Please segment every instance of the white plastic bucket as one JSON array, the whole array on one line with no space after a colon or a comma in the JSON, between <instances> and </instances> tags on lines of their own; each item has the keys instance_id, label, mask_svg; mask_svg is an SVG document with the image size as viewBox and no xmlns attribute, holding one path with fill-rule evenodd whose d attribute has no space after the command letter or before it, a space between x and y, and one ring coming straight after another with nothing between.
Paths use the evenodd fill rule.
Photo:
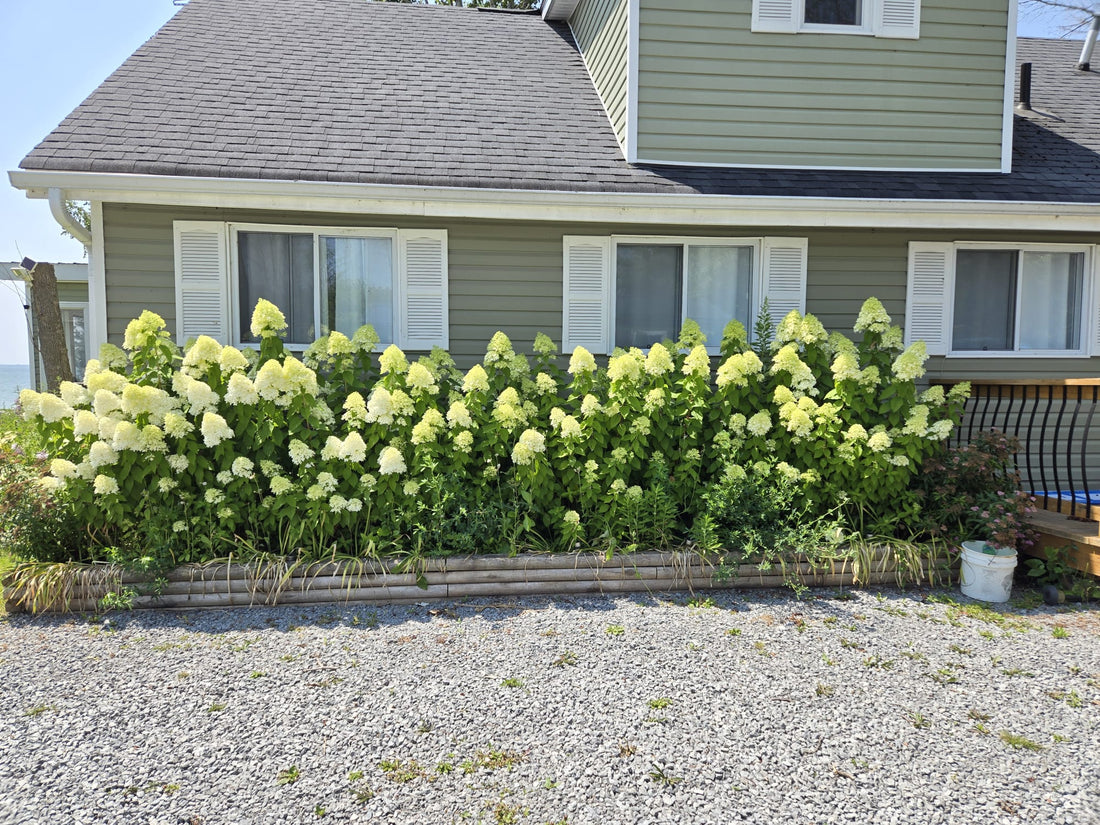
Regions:
<instances>
[{"instance_id":1,"label":"white plastic bucket","mask_svg":"<svg viewBox=\"0 0 1100 825\"><path fill-rule=\"evenodd\" d=\"M1000 603L1009 601L1014 571L1017 565L1017 553L1010 548L994 547L995 555L983 552L988 543L981 541L967 541L962 544L960 580L961 590L964 595L977 600Z\"/></svg>"}]
</instances>

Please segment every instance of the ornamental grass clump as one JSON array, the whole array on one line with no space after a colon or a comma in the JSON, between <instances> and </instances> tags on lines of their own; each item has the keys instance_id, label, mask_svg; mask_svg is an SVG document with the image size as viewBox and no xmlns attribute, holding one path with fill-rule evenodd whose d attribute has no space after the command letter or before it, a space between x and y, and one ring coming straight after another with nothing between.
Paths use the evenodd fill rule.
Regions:
<instances>
[{"instance_id":1,"label":"ornamental grass clump","mask_svg":"<svg viewBox=\"0 0 1100 825\"><path fill-rule=\"evenodd\" d=\"M260 350L240 350L201 336L181 351L172 342L162 320L148 311L129 325L121 348L108 345L87 366L85 384L65 383L58 395L23 391L21 409L39 431L51 470L36 486L85 527L90 557L148 565L151 556L167 564L264 553L307 558L390 555L406 558L457 552L596 549L611 551L681 546L695 535L707 549L735 544L751 554L770 543L784 553L806 540L763 523L739 532L730 503L743 493L770 485L787 497L787 509L813 525L890 528L911 517L920 500L911 483L918 468L951 432L965 390L917 392L926 354L919 343L906 348L879 303L869 299L859 317L859 342L826 331L813 316L790 313L773 332L765 316L749 335L736 321L728 326L714 360L697 325L687 321L678 340L614 352L604 367L582 347L560 359L552 340L539 334L528 357L498 331L480 362L461 372L441 349L414 360L394 345L379 352L378 335L367 325L350 336L333 331L298 357L283 346L286 319L269 301L258 302L251 325Z\"/></svg>"}]
</instances>

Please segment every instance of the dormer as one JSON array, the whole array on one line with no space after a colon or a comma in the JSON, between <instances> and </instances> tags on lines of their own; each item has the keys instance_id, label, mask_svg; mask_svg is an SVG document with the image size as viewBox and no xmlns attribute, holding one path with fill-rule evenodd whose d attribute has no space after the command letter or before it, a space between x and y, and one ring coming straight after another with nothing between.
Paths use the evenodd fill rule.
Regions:
<instances>
[{"instance_id":1,"label":"dormer","mask_svg":"<svg viewBox=\"0 0 1100 825\"><path fill-rule=\"evenodd\" d=\"M627 160L634 164L901 171L1009 172L1010 168L1016 0L546 0L542 11L548 19L567 19Z\"/></svg>"}]
</instances>

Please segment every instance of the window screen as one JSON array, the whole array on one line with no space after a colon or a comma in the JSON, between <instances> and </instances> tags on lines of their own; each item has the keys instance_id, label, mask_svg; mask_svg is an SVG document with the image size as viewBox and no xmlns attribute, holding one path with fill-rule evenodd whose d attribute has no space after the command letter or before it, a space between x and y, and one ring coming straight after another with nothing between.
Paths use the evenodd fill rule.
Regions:
<instances>
[{"instance_id":1,"label":"window screen","mask_svg":"<svg viewBox=\"0 0 1100 825\"><path fill-rule=\"evenodd\" d=\"M250 232L238 232L240 329L242 342L257 342L250 332L251 316L257 302L261 298L271 301L283 312L288 322L286 343L309 344L315 339L314 269L313 234Z\"/></svg>"},{"instance_id":2,"label":"window screen","mask_svg":"<svg viewBox=\"0 0 1100 825\"><path fill-rule=\"evenodd\" d=\"M616 253L616 318L615 345L622 347L648 347L655 343L678 337L682 313L681 305L683 272L683 246L619 244Z\"/></svg>"},{"instance_id":3,"label":"window screen","mask_svg":"<svg viewBox=\"0 0 1100 825\"><path fill-rule=\"evenodd\" d=\"M810 24L857 26L862 25L862 3L858 0L805 0L805 23Z\"/></svg>"}]
</instances>

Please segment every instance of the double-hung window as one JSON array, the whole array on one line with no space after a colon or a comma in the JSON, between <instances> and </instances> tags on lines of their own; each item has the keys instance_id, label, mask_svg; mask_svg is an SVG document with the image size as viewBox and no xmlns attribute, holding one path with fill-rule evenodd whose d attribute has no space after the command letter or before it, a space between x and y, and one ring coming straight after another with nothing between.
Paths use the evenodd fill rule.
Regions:
<instances>
[{"instance_id":1,"label":"double-hung window","mask_svg":"<svg viewBox=\"0 0 1100 825\"><path fill-rule=\"evenodd\" d=\"M911 243L906 333L911 340L927 339L931 353L971 357L1008 356L1082 356L1090 354L1094 320L1089 310L1096 300L1095 250L1087 246L1031 244L961 243Z\"/></svg>"},{"instance_id":2,"label":"double-hung window","mask_svg":"<svg viewBox=\"0 0 1100 825\"><path fill-rule=\"evenodd\" d=\"M777 322L792 310L805 311L807 244L806 238L755 237L751 238L631 236L564 236L563 326L563 351L570 352L579 345L597 354L610 354L614 348L648 347L657 342L677 339L686 318L698 323L706 337L709 352L718 353L725 325L737 319L750 331L765 297L773 320Z\"/></svg>"},{"instance_id":3,"label":"double-hung window","mask_svg":"<svg viewBox=\"0 0 1100 825\"><path fill-rule=\"evenodd\" d=\"M176 286L176 335L180 343L204 333L224 343L256 344L250 330L252 313L259 299L271 300L284 314L288 325L285 341L291 348L304 348L321 336L337 330L350 337L361 325L372 324L384 346L394 342L405 349L422 350L448 345L447 236L444 230L422 229L323 227L192 221L178 221L174 223Z\"/></svg>"}]
</instances>

